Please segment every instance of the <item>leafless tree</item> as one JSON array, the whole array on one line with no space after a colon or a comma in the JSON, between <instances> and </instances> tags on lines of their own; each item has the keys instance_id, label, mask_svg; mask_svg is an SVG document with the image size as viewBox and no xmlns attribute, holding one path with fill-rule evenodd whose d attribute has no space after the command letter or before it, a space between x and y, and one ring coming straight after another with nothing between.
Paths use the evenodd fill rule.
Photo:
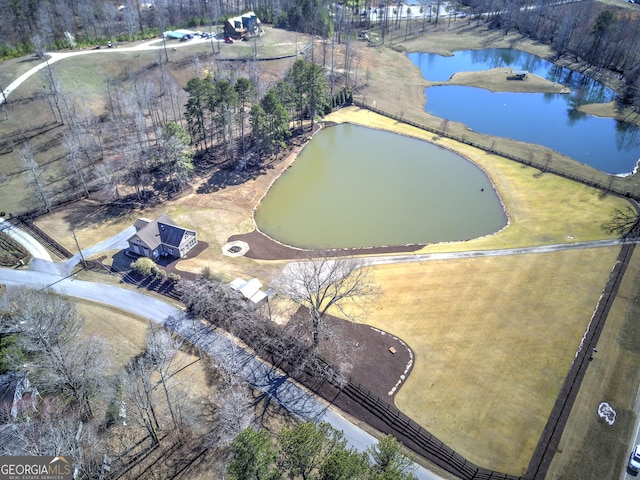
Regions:
<instances>
[{"instance_id":1,"label":"leafless tree","mask_svg":"<svg viewBox=\"0 0 640 480\"><path fill-rule=\"evenodd\" d=\"M5 297L0 307L1 322L2 328L17 333L21 349L31 357L28 367L36 376L39 387L44 392L62 395L73 400L80 409L83 419L89 419L93 416L92 401L101 389L104 372L109 363L108 347L105 341L98 337L84 337L80 335L80 329L83 321L73 306L66 298L49 292L20 289L12 289Z\"/></svg>"},{"instance_id":2,"label":"leafless tree","mask_svg":"<svg viewBox=\"0 0 640 480\"><path fill-rule=\"evenodd\" d=\"M218 446L228 446L239 433L249 426L254 425L255 421L253 409L253 400L250 394L250 388L246 381L237 374L242 368L242 360L237 354L240 349L230 349L223 360L212 359L214 369L216 373L215 386L215 391L208 399L208 406L213 427L209 436L212 444Z\"/></svg>"},{"instance_id":3,"label":"leafless tree","mask_svg":"<svg viewBox=\"0 0 640 480\"><path fill-rule=\"evenodd\" d=\"M187 357L178 355L181 345L181 341L159 326L150 323L145 342L145 351L137 357L126 367L123 380L125 387L125 400L135 421L146 430L153 442L160 442L160 431L169 427L168 421L173 432L180 436L188 429L193 418L187 406L188 388L186 383L179 382L177 374L192 364L187 362Z\"/></svg>"},{"instance_id":4,"label":"leafless tree","mask_svg":"<svg viewBox=\"0 0 640 480\"><path fill-rule=\"evenodd\" d=\"M366 304L375 297L376 289L368 268L358 259L349 257L333 258L324 255L306 262L288 264L274 281L272 286L275 290L308 309L311 323L312 340L314 348L318 346L324 324L323 317L331 310L338 312L348 318L352 318L361 313Z\"/></svg>"},{"instance_id":5,"label":"leafless tree","mask_svg":"<svg viewBox=\"0 0 640 480\"><path fill-rule=\"evenodd\" d=\"M82 167L79 161L78 145L70 135L66 134L64 136L64 141L67 147L68 151L67 157L69 161L69 165L73 175L77 176L83 188L86 197L89 193Z\"/></svg>"},{"instance_id":6,"label":"leafless tree","mask_svg":"<svg viewBox=\"0 0 640 480\"><path fill-rule=\"evenodd\" d=\"M627 238L631 236L637 236L640 232L640 216L637 209L629 205L628 205L623 209L615 209L615 210L610 221L602 225L602 228L606 233L619 235L623 238Z\"/></svg>"},{"instance_id":7,"label":"leafless tree","mask_svg":"<svg viewBox=\"0 0 640 480\"><path fill-rule=\"evenodd\" d=\"M48 211L51 206L48 193L45 189L45 185L41 178L42 170L35 158L34 152L28 143L24 143L18 150L18 156L23 163L29 175L26 181L27 187L34 190L38 197L39 196L43 207Z\"/></svg>"}]
</instances>

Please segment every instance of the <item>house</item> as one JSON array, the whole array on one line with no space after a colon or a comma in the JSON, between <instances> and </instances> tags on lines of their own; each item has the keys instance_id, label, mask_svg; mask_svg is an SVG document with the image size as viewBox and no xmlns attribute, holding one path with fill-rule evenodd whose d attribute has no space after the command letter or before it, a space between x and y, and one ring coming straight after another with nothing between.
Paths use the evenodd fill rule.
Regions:
<instances>
[{"instance_id":1,"label":"house","mask_svg":"<svg viewBox=\"0 0 640 480\"><path fill-rule=\"evenodd\" d=\"M196 232L179 226L165 213L154 220L142 218L138 219L134 225L136 233L128 239L128 250L134 253L154 259L161 257L166 257L183 258L197 243L197 237Z\"/></svg>"},{"instance_id":2,"label":"house","mask_svg":"<svg viewBox=\"0 0 640 480\"><path fill-rule=\"evenodd\" d=\"M39 394L36 388L31 385L27 373L21 372L10 372L0 376L0 418L6 421L11 419L15 420L19 412L29 407L35 409Z\"/></svg>"},{"instance_id":3,"label":"house","mask_svg":"<svg viewBox=\"0 0 640 480\"><path fill-rule=\"evenodd\" d=\"M224 36L237 39L249 36L260 35L263 33L261 26L261 22L254 12L249 12L242 15L228 19L224 25Z\"/></svg>"}]
</instances>

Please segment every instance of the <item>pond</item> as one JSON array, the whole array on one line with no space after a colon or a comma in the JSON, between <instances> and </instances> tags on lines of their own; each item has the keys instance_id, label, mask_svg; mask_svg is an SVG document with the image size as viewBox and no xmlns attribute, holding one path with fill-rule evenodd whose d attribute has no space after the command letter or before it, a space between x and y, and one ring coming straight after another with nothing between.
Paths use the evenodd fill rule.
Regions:
<instances>
[{"instance_id":1,"label":"pond","mask_svg":"<svg viewBox=\"0 0 640 480\"><path fill-rule=\"evenodd\" d=\"M610 174L628 174L634 171L640 158L640 128L633 124L581 113L576 108L584 104L608 102L616 98L615 91L586 76L554 64L531 54L511 49L485 49L470 51L460 51L449 57L433 54L413 53L408 56L421 70L424 78L431 81L447 81L455 72L476 71L508 66L516 70L526 70L546 79L571 87L571 94L514 93L501 92L497 93L474 87L448 86L434 86L426 89L427 102L424 110L434 115L463 123L473 130L489 134L542 145Z\"/></svg>"},{"instance_id":2,"label":"pond","mask_svg":"<svg viewBox=\"0 0 640 480\"><path fill-rule=\"evenodd\" d=\"M304 149L292 165L274 184L255 211L255 223L260 230L274 239L288 245L301 248L326 249L390 246L464 240L495 233L504 227L507 221L501 202L490 181L480 168L457 154L429 143L408 137L349 124L342 124L321 130Z\"/></svg>"}]
</instances>

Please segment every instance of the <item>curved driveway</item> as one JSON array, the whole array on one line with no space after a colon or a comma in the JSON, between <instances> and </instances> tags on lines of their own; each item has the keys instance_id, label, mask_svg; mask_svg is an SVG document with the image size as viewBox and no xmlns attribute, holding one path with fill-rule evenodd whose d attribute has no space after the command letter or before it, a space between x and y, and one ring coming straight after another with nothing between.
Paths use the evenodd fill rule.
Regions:
<instances>
[{"instance_id":1,"label":"curved driveway","mask_svg":"<svg viewBox=\"0 0 640 480\"><path fill-rule=\"evenodd\" d=\"M132 47L104 48L96 50L90 49L66 52L47 52L46 57L42 62L21 75L7 86L2 92L0 96L0 105L2 105L7 97L18 87L25 81L33 75L44 68L60 60L75 56L91 54L114 54L120 52L128 52L146 50L159 50L166 47L161 40L156 39L141 43ZM170 48L185 47L195 43L203 43L212 41L212 39L196 38L188 42L172 43Z\"/></svg>"}]
</instances>

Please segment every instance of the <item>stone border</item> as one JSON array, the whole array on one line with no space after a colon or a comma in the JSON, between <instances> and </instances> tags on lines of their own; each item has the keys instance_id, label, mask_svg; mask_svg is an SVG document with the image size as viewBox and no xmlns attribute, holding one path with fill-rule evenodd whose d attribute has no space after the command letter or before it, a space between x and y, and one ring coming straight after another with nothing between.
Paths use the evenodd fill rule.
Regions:
<instances>
[{"instance_id":1,"label":"stone border","mask_svg":"<svg viewBox=\"0 0 640 480\"><path fill-rule=\"evenodd\" d=\"M222 247L222 251L225 256L234 257L244 256L250 249L249 245L246 242L239 240L229 242ZM238 251L232 251L232 249L238 249Z\"/></svg>"}]
</instances>

